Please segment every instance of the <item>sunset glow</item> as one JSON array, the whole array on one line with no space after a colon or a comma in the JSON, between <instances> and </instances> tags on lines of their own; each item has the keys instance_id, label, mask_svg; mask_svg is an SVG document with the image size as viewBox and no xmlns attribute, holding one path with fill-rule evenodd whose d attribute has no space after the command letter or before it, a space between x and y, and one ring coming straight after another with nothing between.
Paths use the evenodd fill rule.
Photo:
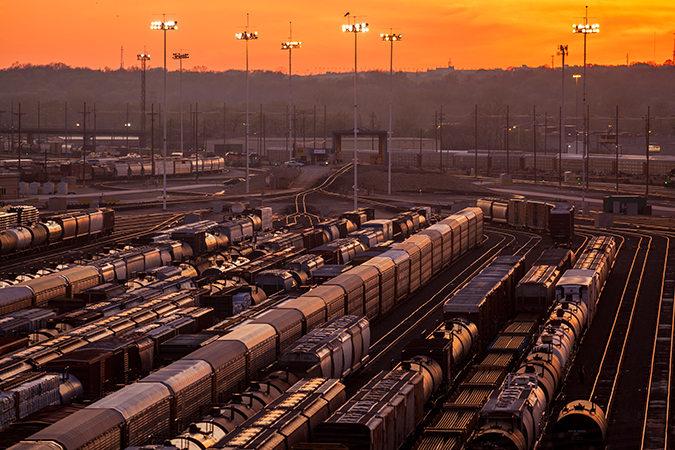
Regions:
<instances>
[{"instance_id":1,"label":"sunset glow","mask_svg":"<svg viewBox=\"0 0 675 450\"><path fill-rule=\"evenodd\" d=\"M348 10L360 22L368 22L372 32L359 40L359 70L389 70L389 47L380 40L379 33L391 31L405 35L405 41L396 47L394 70L421 71L451 65L461 69L502 68L517 66L550 66L558 44L569 45L568 64L583 64L582 36L572 34L572 25L583 22L584 6L589 6L589 23L600 23L601 33L589 36L588 59L589 64L620 65L629 62L662 62L672 58L675 6L672 1L578 2L486 0L452 3L436 0L417 2L398 0L374 0L340 5L303 0L291 3L263 1L246 4L242 2L183 1L71 0L65 2L33 1L5 3L0 38L0 68L6 68L17 62L36 64L63 63L72 67L120 68L122 46L124 67L138 66L136 55L146 50L151 56L148 67L161 67L162 35L150 29L150 23L163 18L177 21L180 27L167 37L167 52L190 52L190 60L185 69L196 67L219 71L245 69L244 49L234 36L246 26L246 13L250 14L250 30L259 32L259 40L250 43L250 70L287 71L287 53L280 50L280 44L289 39L289 22L293 22L293 38L302 41L303 49L293 58L293 72L300 75L333 71L348 72L353 66L353 41L341 31ZM178 70L178 61L168 61L169 70ZM560 57L556 56L553 63L560 65Z\"/></svg>"}]
</instances>

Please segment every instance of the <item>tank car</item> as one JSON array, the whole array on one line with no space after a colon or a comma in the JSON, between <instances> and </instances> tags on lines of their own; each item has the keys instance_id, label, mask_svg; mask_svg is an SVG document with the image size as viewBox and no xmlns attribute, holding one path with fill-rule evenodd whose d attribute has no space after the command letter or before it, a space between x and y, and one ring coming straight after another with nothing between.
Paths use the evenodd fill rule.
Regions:
<instances>
[{"instance_id":1,"label":"tank car","mask_svg":"<svg viewBox=\"0 0 675 450\"><path fill-rule=\"evenodd\" d=\"M577 400L566 405L561 411L550 434L550 441L554 449L559 450L569 449L573 448L577 449L598 450L605 448L608 424L607 419L601 408L595 404L586 400Z\"/></svg>"},{"instance_id":2,"label":"tank car","mask_svg":"<svg viewBox=\"0 0 675 450\"><path fill-rule=\"evenodd\" d=\"M276 366L280 370L285 370L297 375L307 377L344 378L360 368L367 361L370 344L370 329L368 320L364 317L360 317L348 315L336 318L307 334L295 342L282 353Z\"/></svg>"},{"instance_id":3,"label":"tank car","mask_svg":"<svg viewBox=\"0 0 675 450\"><path fill-rule=\"evenodd\" d=\"M536 377L529 373L524 374L510 374L502 387L494 392L480 411L478 422L479 428L470 444L471 450L480 450L490 448L500 448L506 450L525 450L533 448L534 444L540 435L540 418L547 405L546 398L539 386Z\"/></svg>"}]
</instances>

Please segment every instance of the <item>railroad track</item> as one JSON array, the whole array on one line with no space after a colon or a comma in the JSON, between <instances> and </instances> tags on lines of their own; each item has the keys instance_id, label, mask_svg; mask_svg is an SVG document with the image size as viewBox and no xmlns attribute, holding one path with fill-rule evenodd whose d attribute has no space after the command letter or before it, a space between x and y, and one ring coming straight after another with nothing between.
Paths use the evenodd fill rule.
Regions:
<instances>
[{"instance_id":1,"label":"railroad track","mask_svg":"<svg viewBox=\"0 0 675 450\"><path fill-rule=\"evenodd\" d=\"M673 312L673 300L675 296L675 244L675 235L668 233L665 251L665 263L663 269L661 291L659 298L657 322L654 337L651 363L649 373L649 378L640 445L641 450L669 449L669 436L672 432L670 421L670 409L673 356L673 345L675 325L675 316Z\"/></svg>"},{"instance_id":2,"label":"railroad track","mask_svg":"<svg viewBox=\"0 0 675 450\"><path fill-rule=\"evenodd\" d=\"M578 381L568 375L564 386L555 402L565 404L579 398L585 398L598 405L604 412L608 422L608 449L641 449L648 450L669 448L671 390L673 338L673 316L672 299L675 292L675 252L672 245L675 234L646 228L639 230L617 229L602 233L614 236L620 244L611 277L603 288L594 322L583 338L570 373L585 364L589 384L584 385L581 375ZM587 227L579 227L577 234L598 232Z\"/></svg>"},{"instance_id":3,"label":"railroad track","mask_svg":"<svg viewBox=\"0 0 675 450\"><path fill-rule=\"evenodd\" d=\"M602 355L599 368L593 381L589 399L602 408L606 416L610 416L620 373L625 362L624 357L627 344L633 325L634 313L640 290L648 256L651 249L652 238L643 236L638 236L637 249L631 262L628 274L605 348Z\"/></svg>"},{"instance_id":4,"label":"railroad track","mask_svg":"<svg viewBox=\"0 0 675 450\"><path fill-rule=\"evenodd\" d=\"M295 212L286 217L290 218L300 216L306 216L318 221L320 218L316 215L308 212L307 209L306 199L308 195L319 191L324 192L323 189L329 186L342 175L351 168L351 164L348 164L332 174L318 186L304 190L294 195ZM274 197L275 200L279 200L292 197L289 195L284 196Z\"/></svg>"}]
</instances>

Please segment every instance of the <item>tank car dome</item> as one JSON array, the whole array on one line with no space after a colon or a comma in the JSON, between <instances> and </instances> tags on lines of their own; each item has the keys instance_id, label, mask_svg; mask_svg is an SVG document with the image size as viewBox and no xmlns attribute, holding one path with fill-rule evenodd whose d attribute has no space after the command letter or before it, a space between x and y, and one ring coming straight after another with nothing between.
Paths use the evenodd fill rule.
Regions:
<instances>
[{"instance_id":1,"label":"tank car dome","mask_svg":"<svg viewBox=\"0 0 675 450\"><path fill-rule=\"evenodd\" d=\"M527 445L525 437L519 430L499 425L490 425L482 428L475 433L473 438L467 447L471 450L498 449L503 450L527 450Z\"/></svg>"},{"instance_id":2,"label":"tank car dome","mask_svg":"<svg viewBox=\"0 0 675 450\"><path fill-rule=\"evenodd\" d=\"M604 448L608 424L604 413L600 407L590 401L582 400L578 400L568 404L562 409L554 426L551 435L552 447L557 450L567 449L582 443L585 449Z\"/></svg>"}]
</instances>

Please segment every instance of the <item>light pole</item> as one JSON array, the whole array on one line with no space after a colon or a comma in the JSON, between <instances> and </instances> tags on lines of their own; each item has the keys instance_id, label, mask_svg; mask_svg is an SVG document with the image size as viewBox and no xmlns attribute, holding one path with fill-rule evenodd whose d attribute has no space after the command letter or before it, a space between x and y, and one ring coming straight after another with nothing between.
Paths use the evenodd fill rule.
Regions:
<instances>
[{"instance_id":1,"label":"light pole","mask_svg":"<svg viewBox=\"0 0 675 450\"><path fill-rule=\"evenodd\" d=\"M166 200L167 196L166 191L167 176L166 163L167 137L167 120L166 118L168 110L167 105L167 75L166 52L166 30L178 30L177 21L164 21L166 15L163 15L163 21L155 21L151 23L151 29L156 30L162 30L164 37L163 64L164 62L163 71L163 87L164 109L165 111L163 119L163 210L166 211Z\"/></svg>"},{"instance_id":2,"label":"light pole","mask_svg":"<svg viewBox=\"0 0 675 450\"><path fill-rule=\"evenodd\" d=\"M145 147L146 117L146 62L150 59L150 55L145 53L145 49L142 54L138 54L137 58L141 63L141 68L142 72L141 75L141 130L143 138L141 143L140 141L138 146Z\"/></svg>"},{"instance_id":3,"label":"light pole","mask_svg":"<svg viewBox=\"0 0 675 450\"><path fill-rule=\"evenodd\" d=\"M358 33L369 31L367 23L357 23L351 24L342 25L342 32L349 32L354 34L355 52L354 89L354 165L354 210L356 210L358 202L357 198L358 186L357 170L358 160L357 151L358 147L357 142L357 136L358 132L357 123L357 49L357 39ZM348 16L348 22L350 16L348 12L345 16Z\"/></svg>"},{"instance_id":4,"label":"light pole","mask_svg":"<svg viewBox=\"0 0 675 450\"><path fill-rule=\"evenodd\" d=\"M388 145L388 151L387 155L388 163L388 195L391 195L391 168L392 164L391 159L391 149L392 127L392 114L393 92L393 42L402 40L402 34L394 34L390 28L390 33L387 34L383 33L380 35L383 41L390 41L390 88L389 111Z\"/></svg>"},{"instance_id":5,"label":"light pole","mask_svg":"<svg viewBox=\"0 0 675 450\"><path fill-rule=\"evenodd\" d=\"M292 56L292 49L301 48L301 42L293 41L292 38L292 24L293 23L289 22L290 34L289 41L281 44L281 50L288 50L289 56L289 142L289 148L287 149L289 152L289 160L293 159L293 152L294 144L292 138L292 131L293 127L292 122L292 61L291 54Z\"/></svg>"},{"instance_id":6,"label":"light pole","mask_svg":"<svg viewBox=\"0 0 675 450\"><path fill-rule=\"evenodd\" d=\"M183 113L182 90L182 61L189 58L189 53L184 53L177 52L173 54L173 59L179 60L180 70L179 80L180 104L180 123L181 139L180 148L181 152L181 156L183 156L184 144L184 138L183 117Z\"/></svg>"},{"instance_id":7,"label":"light pole","mask_svg":"<svg viewBox=\"0 0 675 450\"><path fill-rule=\"evenodd\" d=\"M562 164L562 150L563 146L566 142L565 121L565 78L564 74L565 66L565 56L568 56L568 46L562 44L558 46L558 54L562 56L562 86L561 91L560 136L559 159L558 163L559 167L559 184L561 187L562 177L562 172L561 168Z\"/></svg>"},{"instance_id":8,"label":"light pole","mask_svg":"<svg viewBox=\"0 0 675 450\"><path fill-rule=\"evenodd\" d=\"M599 33L599 24L588 24L588 8L586 5L586 12L583 24L573 24L573 33L582 33L584 37L584 54L583 77L583 91L584 137L582 164L582 211L585 212L586 174L586 162L588 150L587 122L586 95L586 63L587 55L586 51L587 45L587 35L593 33Z\"/></svg>"},{"instance_id":9,"label":"light pole","mask_svg":"<svg viewBox=\"0 0 675 450\"><path fill-rule=\"evenodd\" d=\"M249 194L249 66L248 62L249 46L249 41L258 39L258 35L257 31L252 33L249 32L249 15L247 12L247 23L245 32L236 34L237 39L245 41L246 45L246 124L246 137L245 141L246 149L246 193Z\"/></svg>"},{"instance_id":10,"label":"light pole","mask_svg":"<svg viewBox=\"0 0 675 450\"><path fill-rule=\"evenodd\" d=\"M578 154L578 98L578 79L582 77L581 76L580 74L574 74L573 77L575 80L575 104L576 102L575 109L575 154Z\"/></svg>"}]
</instances>

